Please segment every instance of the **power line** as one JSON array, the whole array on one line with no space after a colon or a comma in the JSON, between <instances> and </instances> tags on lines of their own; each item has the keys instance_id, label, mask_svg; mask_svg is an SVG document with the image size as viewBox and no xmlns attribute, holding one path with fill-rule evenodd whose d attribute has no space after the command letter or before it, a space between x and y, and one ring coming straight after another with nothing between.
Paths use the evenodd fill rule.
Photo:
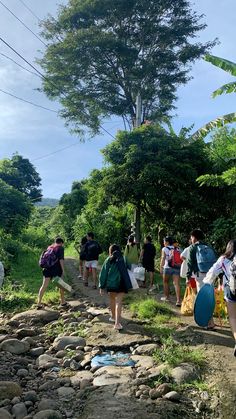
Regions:
<instances>
[{"instance_id":1,"label":"power line","mask_svg":"<svg viewBox=\"0 0 236 419\"><path fill-rule=\"evenodd\" d=\"M33 15L40 23L41 21L41 20L34 12L28 5L23 2L25 1L20 0L18 1Z\"/></svg>"},{"instance_id":2,"label":"power line","mask_svg":"<svg viewBox=\"0 0 236 419\"><path fill-rule=\"evenodd\" d=\"M0 55L6 58L11 61L18 66L24 70L30 73L31 74L36 76L40 78L40 75L35 72L32 71L23 66L19 63L17 62L12 58L3 53L0 53Z\"/></svg>"},{"instance_id":3,"label":"power line","mask_svg":"<svg viewBox=\"0 0 236 419\"><path fill-rule=\"evenodd\" d=\"M57 85L49 79L32 64L26 59L17 51L6 41L1 37L0 36L0 41L1 41L9 48L26 63L34 70L39 74L42 79L46 81L58 90L59 94L63 94L66 97L65 93L59 89ZM114 139L116 138L109 132L103 126L99 125L99 127L111 137ZM0 4L1 2L1 0L0 0Z\"/></svg>"},{"instance_id":4,"label":"power line","mask_svg":"<svg viewBox=\"0 0 236 419\"><path fill-rule=\"evenodd\" d=\"M22 98L15 95L2 89L0 89L0 93L1 92L5 94L21 101L34 106L40 108L54 113L58 113L58 111L50 109L41 105L35 103Z\"/></svg>"},{"instance_id":5,"label":"power line","mask_svg":"<svg viewBox=\"0 0 236 419\"><path fill-rule=\"evenodd\" d=\"M47 154L34 159L32 159L32 162L40 160L50 156L58 153L72 147L81 144L78 142L71 144L60 149L58 149L52 152ZM90 137L89 139L91 139Z\"/></svg>"},{"instance_id":6,"label":"power line","mask_svg":"<svg viewBox=\"0 0 236 419\"><path fill-rule=\"evenodd\" d=\"M0 4L13 16L29 31L30 31L30 33L36 37L43 45L47 47L47 44L33 31L20 19L17 15L13 12L0 0Z\"/></svg>"}]
</instances>

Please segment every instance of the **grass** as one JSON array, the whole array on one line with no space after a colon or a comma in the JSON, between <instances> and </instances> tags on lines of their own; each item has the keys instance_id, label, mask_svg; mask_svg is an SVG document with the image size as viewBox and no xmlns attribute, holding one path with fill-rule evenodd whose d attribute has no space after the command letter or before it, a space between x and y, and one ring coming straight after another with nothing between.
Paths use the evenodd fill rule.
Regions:
<instances>
[{"instance_id":1,"label":"grass","mask_svg":"<svg viewBox=\"0 0 236 419\"><path fill-rule=\"evenodd\" d=\"M18 312L30 308L35 301L36 303L38 291L42 283L42 271L39 267L38 262L40 254L40 250L24 246L20 251L17 259L12 263L11 272L11 277L6 280L2 289L1 289L0 312ZM53 283L50 283L43 301L47 304L54 304L59 302L59 294L58 290Z\"/></svg>"},{"instance_id":2,"label":"grass","mask_svg":"<svg viewBox=\"0 0 236 419\"><path fill-rule=\"evenodd\" d=\"M160 320L160 316L164 316L163 319L169 319L174 314L167 304L161 303L157 301L153 298L147 298L143 300L138 300L130 304L130 309L133 315L136 315L138 318L143 319L154 319L158 315Z\"/></svg>"},{"instance_id":3,"label":"grass","mask_svg":"<svg viewBox=\"0 0 236 419\"><path fill-rule=\"evenodd\" d=\"M166 339L163 339L163 343L161 348L156 350L153 355L154 360L157 364L166 363L172 367L175 367L182 363L187 362L202 367L205 363L205 357L203 351L199 349L191 349L190 347L176 343L171 336Z\"/></svg>"},{"instance_id":4,"label":"grass","mask_svg":"<svg viewBox=\"0 0 236 419\"><path fill-rule=\"evenodd\" d=\"M45 326L45 332L47 336L47 337L55 339L58 335L67 333L76 332L77 336L84 337L86 336L85 327L85 325L78 324L78 325L71 327L71 325L69 324L65 324L63 319L60 319L56 321Z\"/></svg>"},{"instance_id":5,"label":"grass","mask_svg":"<svg viewBox=\"0 0 236 419\"><path fill-rule=\"evenodd\" d=\"M195 389L199 391L208 391L208 392L212 391L208 384L203 381L199 380L195 380L189 383L179 384L172 384L171 389L177 391L183 391L188 390Z\"/></svg>"}]
</instances>

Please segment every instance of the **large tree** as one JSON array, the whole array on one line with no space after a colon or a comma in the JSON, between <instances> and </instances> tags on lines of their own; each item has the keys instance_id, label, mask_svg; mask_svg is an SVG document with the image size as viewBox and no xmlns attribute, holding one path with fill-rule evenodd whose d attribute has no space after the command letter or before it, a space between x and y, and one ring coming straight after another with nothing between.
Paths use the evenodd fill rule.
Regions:
<instances>
[{"instance_id":1,"label":"large tree","mask_svg":"<svg viewBox=\"0 0 236 419\"><path fill-rule=\"evenodd\" d=\"M42 192L40 188L41 183L41 179L39 175L30 161L20 155L16 154L10 159L6 159L0 160L0 179L13 187L24 194L28 197L35 202L41 200Z\"/></svg>"},{"instance_id":2,"label":"large tree","mask_svg":"<svg viewBox=\"0 0 236 419\"><path fill-rule=\"evenodd\" d=\"M59 99L63 107L61 114L76 132L81 132L81 124L90 128L93 133L98 131L102 118L114 115L121 116L131 127L135 118L135 100L139 92L143 102L143 119L164 118L174 106L177 86L188 82L190 65L207 52L214 42L202 43L194 41L196 37L206 26L201 20L202 16L197 15L193 10L188 0L105 0L69 0L68 5L60 8L56 19L51 17L44 21L42 35L49 41L44 56L40 61L45 73L43 89L50 98Z\"/></svg>"}]
</instances>

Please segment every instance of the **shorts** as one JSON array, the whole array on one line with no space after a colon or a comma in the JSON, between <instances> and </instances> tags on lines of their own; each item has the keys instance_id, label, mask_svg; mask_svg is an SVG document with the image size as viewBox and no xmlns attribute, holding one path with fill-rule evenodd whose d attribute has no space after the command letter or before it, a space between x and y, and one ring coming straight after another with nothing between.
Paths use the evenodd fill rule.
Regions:
<instances>
[{"instance_id":1,"label":"shorts","mask_svg":"<svg viewBox=\"0 0 236 419\"><path fill-rule=\"evenodd\" d=\"M146 272L153 272L155 271L154 262L150 261L151 262L143 263L143 267L144 267Z\"/></svg>"},{"instance_id":2,"label":"shorts","mask_svg":"<svg viewBox=\"0 0 236 419\"><path fill-rule=\"evenodd\" d=\"M163 273L166 275L171 275L169 276L176 275L180 276L180 269L172 268L170 267L165 268L163 269Z\"/></svg>"},{"instance_id":3,"label":"shorts","mask_svg":"<svg viewBox=\"0 0 236 419\"><path fill-rule=\"evenodd\" d=\"M231 302L236 303L236 295L232 294L231 290L230 292L230 287L227 285L225 285L224 288L224 298L226 302Z\"/></svg>"},{"instance_id":4,"label":"shorts","mask_svg":"<svg viewBox=\"0 0 236 419\"><path fill-rule=\"evenodd\" d=\"M85 261L85 267L89 269L92 268L92 269L96 269L98 264L98 261L97 260L94 260L90 261Z\"/></svg>"}]
</instances>

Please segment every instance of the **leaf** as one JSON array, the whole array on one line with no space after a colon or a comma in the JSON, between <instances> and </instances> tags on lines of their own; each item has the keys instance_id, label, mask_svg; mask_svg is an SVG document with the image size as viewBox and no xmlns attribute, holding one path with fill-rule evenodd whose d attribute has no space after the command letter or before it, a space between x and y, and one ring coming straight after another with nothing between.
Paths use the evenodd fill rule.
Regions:
<instances>
[{"instance_id":1,"label":"leaf","mask_svg":"<svg viewBox=\"0 0 236 419\"><path fill-rule=\"evenodd\" d=\"M220 95L225 94L236 92L236 82L230 82L232 83L228 83L222 86L218 89L212 93L212 97L215 98L215 97Z\"/></svg>"},{"instance_id":2,"label":"leaf","mask_svg":"<svg viewBox=\"0 0 236 419\"><path fill-rule=\"evenodd\" d=\"M209 62L214 65L229 73L234 76L236 76L236 63L230 61L219 57L208 54L204 57L205 61Z\"/></svg>"},{"instance_id":3,"label":"leaf","mask_svg":"<svg viewBox=\"0 0 236 419\"><path fill-rule=\"evenodd\" d=\"M199 186L206 186L219 187L224 185L224 180L223 180L221 175L215 175L205 174L207 175L203 175L199 177L198 177L196 181L199 183Z\"/></svg>"},{"instance_id":4,"label":"leaf","mask_svg":"<svg viewBox=\"0 0 236 419\"><path fill-rule=\"evenodd\" d=\"M209 133L211 131L216 128L220 128L226 125L227 124L236 122L236 113L230 113L217 118L216 119L209 122L198 130L192 135L192 139L194 139L205 138Z\"/></svg>"},{"instance_id":5,"label":"leaf","mask_svg":"<svg viewBox=\"0 0 236 419\"><path fill-rule=\"evenodd\" d=\"M236 167L233 167L229 169L222 173L222 178L225 183L230 186L232 185L236 185Z\"/></svg>"}]
</instances>

